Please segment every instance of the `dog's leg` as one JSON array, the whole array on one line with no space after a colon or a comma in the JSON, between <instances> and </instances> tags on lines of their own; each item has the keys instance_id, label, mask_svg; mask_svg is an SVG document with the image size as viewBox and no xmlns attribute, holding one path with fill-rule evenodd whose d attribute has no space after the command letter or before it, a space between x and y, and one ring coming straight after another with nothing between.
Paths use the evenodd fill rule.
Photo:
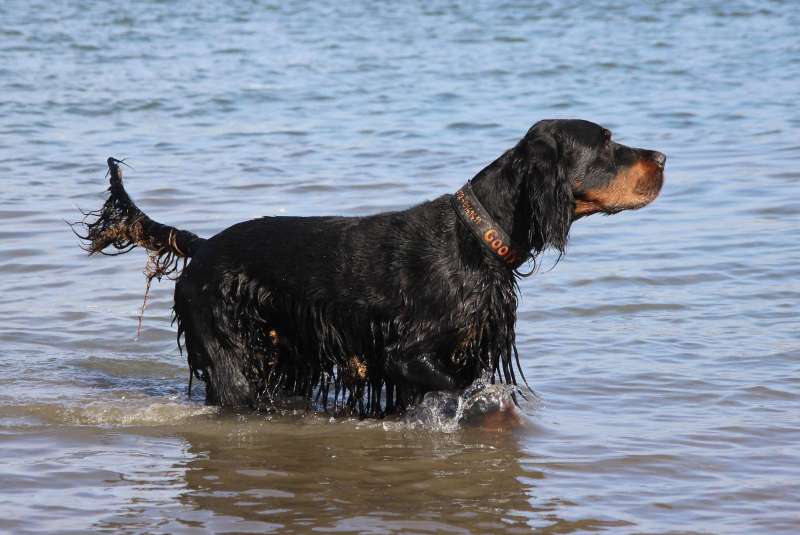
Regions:
<instances>
[{"instance_id":1,"label":"dog's leg","mask_svg":"<svg viewBox=\"0 0 800 535\"><path fill-rule=\"evenodd\" d=\"M452 390L456 388L457 384L453 377L443 369L437 361L436 355L431 353L426 353L407 357L391 359L387 365L387 371L392 375L400 378L405 382L431 390Z\"/></svg>"},{"instance_id":2,"label":"dog's leg","mask_svg":"<svg viewBox=\"0 0 800 535\"><path fill-rule=\"evenodd\" d=\"M200 370L201 377L206 384L206 404L233 406L251 406L254 401L253 392L243 372L243 355L247 354L238 332L228 333L215 328L215 318L212 312L224 306L216 297L200 294L192 277L191 263L178 281L175 290L175 312L185 339L189 365L192 370Z\"/></svg>"}]
</instances>

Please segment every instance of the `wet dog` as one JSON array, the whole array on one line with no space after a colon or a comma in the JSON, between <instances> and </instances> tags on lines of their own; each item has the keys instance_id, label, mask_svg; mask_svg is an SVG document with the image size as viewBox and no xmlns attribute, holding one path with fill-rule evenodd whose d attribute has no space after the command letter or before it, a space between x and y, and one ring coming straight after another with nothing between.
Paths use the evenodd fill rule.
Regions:
<instances>
[{"instance_id":1,"label":"wet dog","mask_svg":"<svg viewBox=\"0 0 800 535\"><path fill-rule=\"evenodd\" d=\"M656 198L662 186L665 157L663 153L616 144L607 128L583 120L548 120L537 122L515 146L486 167L453 195L445 195L405 210L360 217L265 217L239 223L208 239L152 220L134 205L123 188L120 161L110 158L111 192L101 211L87 213L81 234L91 255L112 248L125 253L138 245L151 251L150 277L178 272L174 308L179 340L184 339L191 374L205 382L207 403L229 406L270 407L279 399L295 396L317 401L323 408L374 416L403 411L429 391L463 389L488 370L497 380L516 384L521 373L515 342L515 329L519 268L549 247L564 253L571 224L583 216L641 208Z\"/></svg>"}]
</instances>

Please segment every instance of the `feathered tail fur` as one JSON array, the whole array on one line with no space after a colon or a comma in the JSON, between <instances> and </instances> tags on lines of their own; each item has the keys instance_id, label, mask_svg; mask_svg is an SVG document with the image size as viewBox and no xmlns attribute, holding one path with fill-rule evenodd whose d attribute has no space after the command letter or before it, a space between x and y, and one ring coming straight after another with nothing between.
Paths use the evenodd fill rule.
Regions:
<instances>
[{"instance_id":1,"label":"feathered tail fur","mask_svg":"<svg viewBox=\"0 0 800 535\"><path fill-rule=\"evenodd\" d=\"M127 253L138 245L150 251L154 272L149 278L172 274L177 271L180 260L190 258L206 240L189 231L183 230L154 221L141 211L130 198L124 188L122 178L121 160L107 158L110 180L109 195L102 208L96 211L84 212L84 219L73 225L73 231L84 242L83 247L90 255L97 253L115 255ZM105 252L112 247L116 252ZM75 230L76 226L83 231Z\"/></svg>"}]
</instances>

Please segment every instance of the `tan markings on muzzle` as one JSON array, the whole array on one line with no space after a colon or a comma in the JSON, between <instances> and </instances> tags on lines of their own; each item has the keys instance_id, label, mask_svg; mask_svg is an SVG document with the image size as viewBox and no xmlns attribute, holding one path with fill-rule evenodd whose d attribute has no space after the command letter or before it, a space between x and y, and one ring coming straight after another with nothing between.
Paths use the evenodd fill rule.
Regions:
<instances>
[{"instance_id":1,"label":"tan markings on muzzle","mask_svg":"<svg viewBox=\"0 0 800 535\"><path fill-rule=\"evenodd\" d=\"M659 194L663 181L663 171L654 161L641 160L621 170L608 185L602 188L584 191L576 200L575 215L580 216L598 212L615 212L624 210L641 208L654 200Z\"/></svg>"}]
</instances>

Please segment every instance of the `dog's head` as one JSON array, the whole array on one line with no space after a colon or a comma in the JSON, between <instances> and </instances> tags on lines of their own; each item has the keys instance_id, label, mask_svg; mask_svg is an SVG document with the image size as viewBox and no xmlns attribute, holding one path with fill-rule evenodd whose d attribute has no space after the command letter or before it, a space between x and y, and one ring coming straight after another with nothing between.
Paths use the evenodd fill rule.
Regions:
<instances>
[{"instance_id":1,"label":"dog's head","mask_svg":"<svg viewBox=\"0 0 800 535\"><path fill-rule=\"evenodd\" d=\"M655 200L662 186L665 155L656 151L630 147L614 142L610 131L592 122L581 120L544 120L535 124L515 148L505 155L510 161L510 170L519 188L520 198L515 219L528 221L529 231L528 239L531 249L537 252L549 246L564 251L571 222L579 218L596 213L612 214L625 210L640 208Z\"/></svg>"}]
</instances>

